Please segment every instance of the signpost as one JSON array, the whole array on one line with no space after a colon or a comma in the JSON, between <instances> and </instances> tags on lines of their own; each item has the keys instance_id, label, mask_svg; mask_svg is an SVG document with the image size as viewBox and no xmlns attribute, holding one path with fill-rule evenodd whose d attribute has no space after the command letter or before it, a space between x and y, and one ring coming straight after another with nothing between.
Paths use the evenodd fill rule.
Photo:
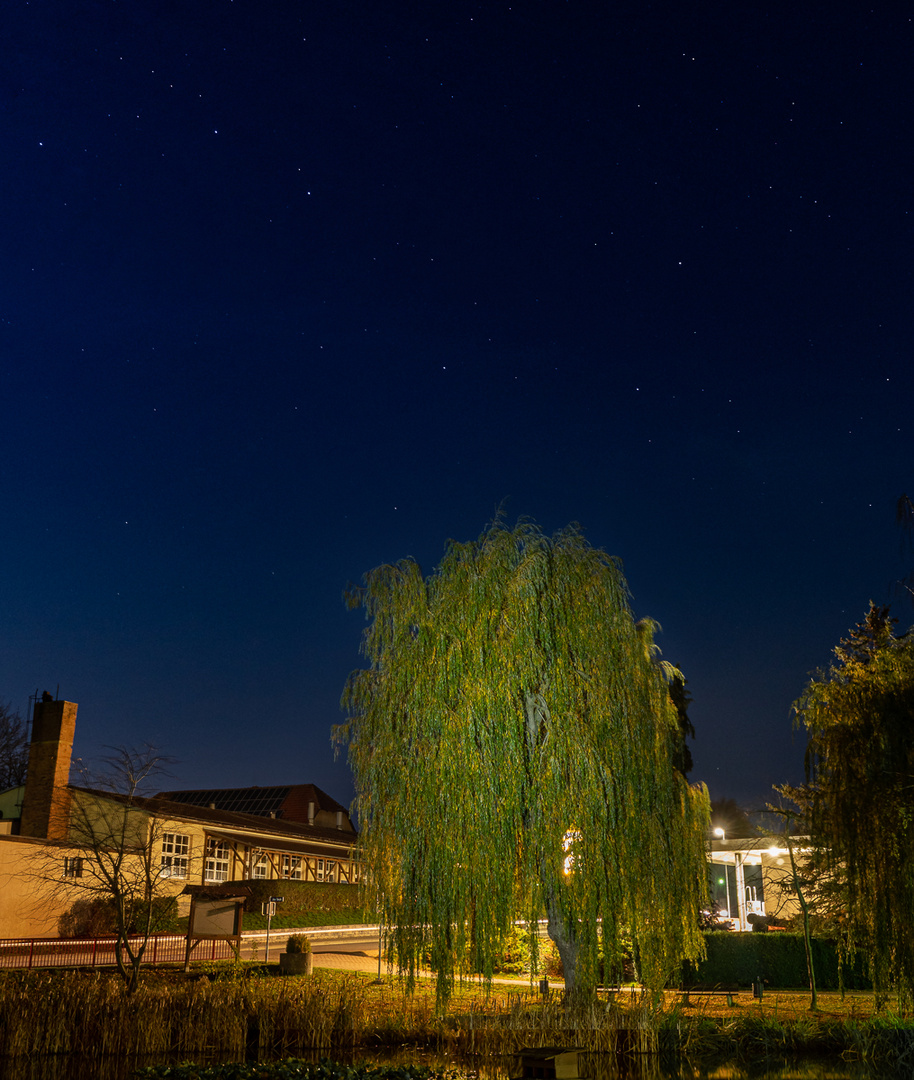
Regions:
<instances>
[{"instance_id":1,"label":"signpost","mask_svg":"<svg viewBox=\"0 0 914 1080\"><path fill-rule=\"evenodd\" d=\"M270 896L269 901L262 903L262 914L266 915L267 919L267 925L264 962L268 964L269 960L270 932L271 920L276 911L276 905L283 902L284 897L280 896Z\"/></svg>"}]
</instances>

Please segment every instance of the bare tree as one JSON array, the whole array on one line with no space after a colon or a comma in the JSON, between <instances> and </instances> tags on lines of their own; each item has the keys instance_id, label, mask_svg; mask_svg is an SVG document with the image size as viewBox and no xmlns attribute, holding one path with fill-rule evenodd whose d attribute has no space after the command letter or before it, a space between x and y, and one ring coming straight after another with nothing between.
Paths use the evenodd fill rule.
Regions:
<instances>
[{"instance_id":1,"label":"bare tree","mask_svg":"<svg viewBox=\"0 0 914 1080\"><path fill-rule=\"evenodd\" d=\"M11 704L0 703L0 792L24 784L28 760L28 741L26 725L18 712L13 710Z\"/></svg>"},{"instance_id":2,"label":"bare tree","mask_svg":"<svg viewBox=\"0 0 914 1080\"><path fill-rule=\"evenodd\" d=\"M154 783L166 774L169 761L148 744L140 749L114 748L100 773L91 772L76 762L85 786L70 786L70 846L80 853L64 857L62 864L58 852L49 853L39 875L69 897L80 896L73 908L86 910L89 906L106 911L117 941L116 956L118 968L131 993L138 985L140 970L150 936L162 928L173 912L175 891L170 872L172 867L163 860L163 839L168 825L155 815L149 796Z\"/></svg>"},{"instance_id":3,"label":"bare tree","mask_svg":"<svg viewBox=\"0 0 914 1080\"><path fill-rule=\"evenodd\" d=\"M811 996L810 1011L818 1011L817 988L812 942L810 893L814 890L814 878L811 873L811 861L798 853L793 833L802 817L804 793L799 789L783 785L774 788L781 797L780 805L769 804L768 809L780 818L783 824L781 837L789 857L789 870L777 884L782 892L793 896L799 905L802 919L805 955ZM788 802L794 803L801 811L789 808Z\"/></svg>"}]
</instances>

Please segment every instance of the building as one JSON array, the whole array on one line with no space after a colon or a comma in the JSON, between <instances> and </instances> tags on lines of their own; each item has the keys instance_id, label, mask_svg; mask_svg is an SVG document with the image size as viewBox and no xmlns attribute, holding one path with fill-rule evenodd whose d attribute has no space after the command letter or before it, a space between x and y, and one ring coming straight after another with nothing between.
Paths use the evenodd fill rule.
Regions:
<instances>
[{"instance_id":1,"label":"building","mask_svg":"<svg viewBox=\"0 0 914 1080\"><path fill-rule=\"evenodd\" d=\"M772 917L784 921L792 919L800 910L793 891L789 852L784 846L784 839L779 837L725 838L722 830L714 830L709 847L710 893L720 919L731 924L735 931L750 931L759 917ZM801 860L806 854L807 837L795 837L795 856Z\"/></svg>"},{"instance_id":2,"label":"building","mask_svg":"<svg viewBox=\"0 0 914 1080\"><path fill-rule=\"evenodd\" d=\"M174 792L142 797L120 790L102 790L68 783L78 705L44 696L35 706L26 783L0 796L0 937L56 935L59 917L87 891L88 877L99 860L98 852L120 848L129 853L133 873L146 875L160 894L179 896L185 886L258 879L322 882L329 884L358 883L361 870L354 849L358 837L346 809L314 785L301 784L278 787Z\"/></svg>"},{"instance_id":3,"label":"building","mask_svg":"<svg viewBox=\"0 0 914 1080\"><path fill-rule=\"evenodd\" d=\"M285 821L353 831L346 808L313 784L297 784L273 787L258 787L160 792L158 798L187 805L247 814Z\"/></svg>"}]
</instances>

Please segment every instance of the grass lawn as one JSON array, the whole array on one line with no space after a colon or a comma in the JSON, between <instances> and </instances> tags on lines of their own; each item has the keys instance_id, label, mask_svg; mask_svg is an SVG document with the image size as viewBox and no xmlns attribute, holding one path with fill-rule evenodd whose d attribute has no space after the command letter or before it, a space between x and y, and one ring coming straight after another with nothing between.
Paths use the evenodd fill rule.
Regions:
<instances>
[{"instance_id":1,"label":"grass lawn","mask_svg":"<svg viewBox=\"0 0 914 1080\"><path fill-rule=\"evenodd\" d=\"M699 993L691 993L689 1006L680 1005L681 993L669 991L665 996L665 1005L669 1009L678 1007L684 1015L708 1016L732 1018L736 1015L766 1016L775 1019L801 1019L820 1018L824 1021L866 1019L877 1015L873 993L868 991L847 991L844 996L837 992L818 991L818 1013L810 1013L810 995L809 991L785 990L765 990L762 1001L753 998L751 989L744 989L734 1000L734 1005L729 1007L724 996L701 997ZM893 1015L899 1015L890 1008L887 1012Z\"/></svg>"}]
</instances>

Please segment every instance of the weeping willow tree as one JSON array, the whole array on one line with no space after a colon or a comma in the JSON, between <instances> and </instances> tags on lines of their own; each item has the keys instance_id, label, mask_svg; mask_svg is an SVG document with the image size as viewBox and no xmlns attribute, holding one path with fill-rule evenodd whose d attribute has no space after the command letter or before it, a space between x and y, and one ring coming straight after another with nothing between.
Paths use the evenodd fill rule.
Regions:
<instances>
[{"instance_id":1,"label":"weeping willow tree","mask_svg":"<svg viewBox=\"0 0 914 1080\"><path fill-rule=\"evenodd\" d=\"M371 666L351 674L341 702L348 718L333 731L337 745L347 745L354 774L364 856L378 890L395 960L412 985L418 968L430 964L438 973L438 997L446 998L463 963L489 976L507 931L520 916L532 927L544 915L564 965L566 988L582 995L601 980L601 958L621 956L623 933L634 937L642 982L660 988L685 957L696 958L702 950L698 916L706 884L707 793L703 787L690 787L674 764L680 730L668 683L679 673L657 661L651 622L635 622L618 560L589 545L573 525L549 538L529 521L510 529L497 520L475 543L449 542L439 568L427 578L413 559L375 568L346 593L350 607L364 607L368 623L361 649Z\"/></svg>"},{"instance_id":2,"label":"weeping willow tree","mask_svg":"<svg viewBox=\"0 0 914 1080\"><path fill-rule=\"evenodd\" d=\"M836 661L828 671L812 678L794 709L808 733L806 802L812 840L829 876L837 883L846 909L846 949L867 956L879 1004L885 1003L889 989L896 988L903 999L914 1000L914 634L896 636L886 608L872 605L864 619L835 650Z\"/></svg>"}]
</instances>

